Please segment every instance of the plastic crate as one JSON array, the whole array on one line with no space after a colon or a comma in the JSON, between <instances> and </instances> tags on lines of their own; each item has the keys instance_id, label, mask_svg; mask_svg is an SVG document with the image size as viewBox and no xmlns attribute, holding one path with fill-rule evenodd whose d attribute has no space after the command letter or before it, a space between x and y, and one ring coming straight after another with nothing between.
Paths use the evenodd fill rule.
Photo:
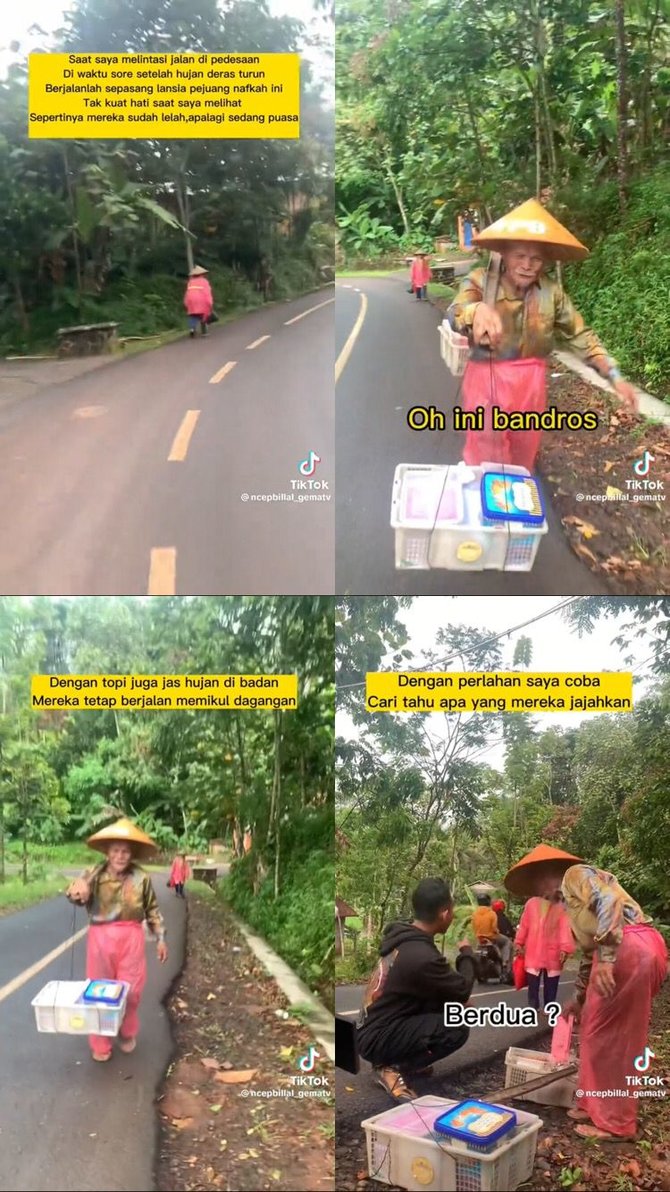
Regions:
<instances>
[{"instance_id":1,"label":"plastic crate","mask_svg":"<svg viewBox=\"0 0 670 1192\"><path fill-rule=\"evenodd\" d=\"M117 1036L124 1016L130 985L124 981L122 998L118 1006L99 1003L87 1003L82 1000L82 996L89 983L86 979L78 982L52 981L43 987L31 1003L35 1010L37 1030L41 1033L60 1033L78 1035L95 1034L105 1036Z\"/></svg>"},{"instance_id":2,"label":"plastic crate","mask_svg":"<svg viewBox=\"0 0 670 1192\"><path fill-rule=\"evenodd\" d=\"M556 1070L560 1065L555 1064L548 1053L514 1047L510 1047L506 1053L505 1064L506 1070L505 1087L510 1088L532 1080ZM577 1085L577 1074L557 1080L544 1087L525 1094L523 1100L543 1105L570 1107L575 1103L575 1092Z\"/></svg>"},{"instance_id":3,"label":"plastic crate","mask_svg":"<svg viewBox=\"0 0 670 1192\"><path fill-rule=\"evenodd\" d=\"M453 376L463 376L469 357L470 348L468 339L454 331L449 324L445 319L438 329L440 338L440 356Z\"/></svg>"},{"instance_id":4,"label":"plastic crate","mask_svg":"<svg viewBox=\"0 0 670 1192\"><path fill-rule=\"evenodd\" d=\"M432 1124L437 1116L456 1105L457 1101L425 1096L377 1115L362 1122L366 1137L369 1177L383 1183L394 1185L416 1192L426 1189L443 1192L511 1192L531 1177L534 1164L538 1133L543 1121L536 1115L516 1110L518 1122L516 1129L487 1154L456 1141L447 1140L433 1131Z\"/></svg>"},{"instance_id":5,"label":"plastic crate","mask_svg":"<svg viewBox=\"0 0 670 1192\"><path fill-rule=\"evenodd\" d=\"M461 485L462 470L467 466L462 463L458 465L422 465L400 464L395 471L392 496L391 525L395 532L395 569L475 571L492 570L526 572L532 570L542 537L548 529L546 520L538 525L496 521L483 517L480 488L482 473L499 469L501 465L486 463L467 469L474 479ZM440 496L451 488L452 484L460 486L462 497L462 516L459 522L443 516L442 503L437 517L437 507ZM423 517L408 517L407 489L419 483L425 485L427 500ZM507 475L529 476L528 470L504 464Z\"/></svg>"}]
</instances>

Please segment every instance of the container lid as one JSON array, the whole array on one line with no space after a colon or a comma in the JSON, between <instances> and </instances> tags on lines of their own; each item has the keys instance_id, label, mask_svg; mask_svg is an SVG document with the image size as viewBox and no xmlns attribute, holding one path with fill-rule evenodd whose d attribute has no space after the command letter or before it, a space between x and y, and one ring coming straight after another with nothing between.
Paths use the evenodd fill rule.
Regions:
<instances>
[{"instance_id":1,"label":"container lid","mask_svg":"<svg viewBox=\"0 0 670 1192\"><path fill-rule=\"evenodd\" d=\"M82 994L82 1000L91 1003L101 1003L109 1005L119 1005L123 997L124 989L124 982L102 980L90 980Z\"/></svg>"},{"instance_id":2,"label":"container lid","mask_svg":"<svg viewBox=\"0 0 670 1192\"><path fill-rule=\"evenodd\" d=\"M533 476L521 477L496 471L483 473L481 483L481 497L483 513L485 517L495 521L511 521L539 525L545 521L545 510L538 482Z\"/></svg>"},{"instance_id":3,"label":"container lid","mask_svg":"<svg viewBox=\"0 0 670 1192\"><path fill-rule=\"evenodd\" d=\"M400 510L400 525L413 528L432 529L434 525L456 524L463 520L463 503L461 490L458 483L450 483L449 470L442 467L407 472L403 478L399 504Z\"/></svg>"},{"instance_id":4,"label":"container lid","mask_svg":"<svg viewBox=\"0 0 670 1192\"><path fill-rule=\"evenodd\" d=\"M506 1108L475 1100L468 1100L458 1104L437 1118L434 1123L434 1130L464 1142L480 1146L491 1146L517 1126L517 1117L515 1112Z\"/></svg>"}]
</instances>

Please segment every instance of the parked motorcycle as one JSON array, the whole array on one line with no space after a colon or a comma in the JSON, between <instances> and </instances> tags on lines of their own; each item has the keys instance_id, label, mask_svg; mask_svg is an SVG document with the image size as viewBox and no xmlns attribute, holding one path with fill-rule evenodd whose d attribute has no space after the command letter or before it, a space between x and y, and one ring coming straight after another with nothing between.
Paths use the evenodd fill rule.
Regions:
<instances>
[{"instance_id":1,"label":"parked motorcycle","mask_svg":"<svg viewBox=\"0 0 670 1192\"><path fill-rule=\"evenodd\" d=\"M511 985L514 983L512 969L504 966L501 953L497 945L485 937L478 937L477 947L473 949L469 944L461 944L456 962L456 969L471 980L486 984L489 980Z\"/></svg>"}]
</instances>

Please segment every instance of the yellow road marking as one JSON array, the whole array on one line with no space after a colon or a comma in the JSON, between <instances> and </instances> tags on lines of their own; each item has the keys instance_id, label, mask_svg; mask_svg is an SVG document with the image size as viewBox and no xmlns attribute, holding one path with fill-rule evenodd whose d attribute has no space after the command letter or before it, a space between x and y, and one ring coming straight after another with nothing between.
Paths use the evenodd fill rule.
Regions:
<instances>
[{"instance_id":1,"label":"yellow road marking","mask_svg":"<svg viewBox=\"0 0 670 1192\"><path fill-rule=\"evenodd\" d=\"M170 453L168 457L168 461L182 461L185 459L191 439L201 411L197 410L188 410L185 415L174 439Z\"/></svg>"},{"instance_id":2,"label":"yellow road marking","mask_svg":"<svg viewBox=\"0 0 670 1192\"><path fill-rule=\"evenodd\" d=\"M235 361L229 361L216 373L210 378L210 384L219 382L235 367L236 363Z\"/></svg>"},{"instance_id":3,"label":"yellow road marking","mask_svg":"<svg viewBox=\"0 0 670 1192\"><path fill-rule=\"evenodd\" d=\"M85 935L88 930L88 925L73 936L62 943L45 956L2 987L0 987L0 1003L34 977L38 973Z\"/></svg>"},{"instance_id":4,"label":"yellow road marking","mask_svg":"<svg viewBox=\"0 0 670 1192\"><path fill-rule=\"evenodd\" d=\"M259 338L251 343L252 344L247 345L246 350L253 350L261 344L270 338L270 335L264 335Z\"/></svg>"},{"instance_id":5,"label":"yellow road marking","mask_svg":"<svg viewBox=\"0 0 670 1192\"><path fill-rule=\"evenodd\" d=\"M176 579L176 548L155 548L151 550L150 569L148 585L148 595L175 595Z\"/></svg>"},{"instance_id":6,"label":"yellow road marking","mask_svg":"<svg viewBox=\"0 0 670 1192\"><path fill-rule=\"evenodd\" d=\"M363 324L367 309L367 298L365 294L361 292L360 294L361 302L358 316L350 334L340 353L335 366L335 383L337 383L341 374L347 363Z\"/></svg>"},{"instance_id":7,"label":"yellow road marking","mask_svg":"<svg viewBox=\"0 0 670 1192\"><path fill-rule=\"evenodd\" d=\"M333 303L336 299L332 298L330 299L318 304L287 321L283 324L286 326L290 325L298 321L317 310L320 309L326 305Z\"/></svg>"}]
</instances>

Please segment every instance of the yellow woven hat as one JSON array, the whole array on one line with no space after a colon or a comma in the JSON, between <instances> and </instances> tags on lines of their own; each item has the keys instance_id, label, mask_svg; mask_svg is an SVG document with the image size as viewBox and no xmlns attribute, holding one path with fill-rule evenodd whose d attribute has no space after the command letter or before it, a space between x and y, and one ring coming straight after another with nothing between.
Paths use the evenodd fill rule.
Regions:
<instances>
[{"instance_id":1,"label":"yellow woven hat","mask_svg":"<svg viewBox=\"0 0 670 1192\"><path fill-rule=\"evenodd\" d=\"M493 251L501 252L513 242L530 242L543 245L554 260L581 260L589 255L589 250L579 241L535 199L530 199L483 230L473 236L473 243Z\"/></svg>"},{"instance_id":2,"label":"yellow woven hat","mask_svg":"<svg viewBox=\"0 0 670 1192\"><path fill-rule=\"evenodd\" d=\"M108 846L113 843L123 843L131 846L133 858L146 860L155 852L157 847L150 837L140 829L127 818L122 818L88 838L87 843L88 847L106 853Z\"/></svg>"},{"instance_id":3,"label":"yellow woven hat","mask_svg":"<svg viewBox=\"0 0 670 1192\"><path fill-rule=\"evenodd\" d=\"M536 893L535 884L537 877L548 869L561 869L565 871L573 865L583 863L582 859L552 846L540 844L527 854L509 870L504 879L504 884L507 890L516 895L527 897L532 896Z\"/></svg>"},{"instance_id":4,"label":"yellow woven hat","mask_svg":"<svg viewBox=\"0 0 670 1192\"><path fill-rule=\"evenodd\" d=\"M190 272L189 276L192 277L204 275L208 273L207 269L198 265L193 268Z\"/></svg>"}]
</instances>

